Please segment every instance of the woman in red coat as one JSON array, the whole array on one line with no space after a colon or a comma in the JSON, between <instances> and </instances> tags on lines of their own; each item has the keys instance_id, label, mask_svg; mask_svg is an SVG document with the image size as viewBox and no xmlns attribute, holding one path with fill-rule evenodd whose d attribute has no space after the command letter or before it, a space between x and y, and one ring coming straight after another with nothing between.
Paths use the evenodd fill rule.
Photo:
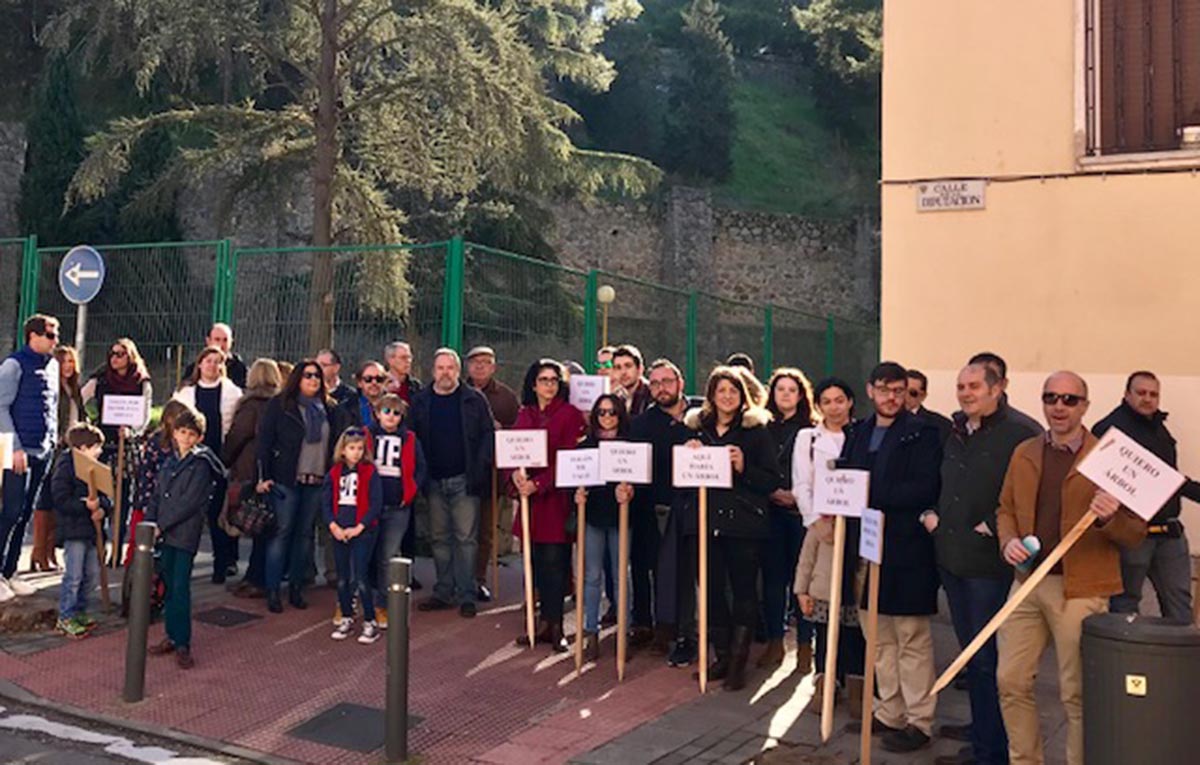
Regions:
<instances>
[{"instance_id":1,"label":"woman in red coat","mask_svg":"<svg viewBox=\"0 0 1200 765\"><path fill-rule=\"evenodd\" d=\"M522 403L514 428L547 430L547 468L527 470L525 477L518 471L512 474L512 485L515 492L529 497L534 582L540 597L540 620L535 642L550 644L555 651L564 652L568 649L562 628L563 603L568 585L571 543L566 526L568 518L573 511L571 491L555 488L555 467L557 450L575 448L583 434L585 422L582 413L569 403L568 387L562 366L555 360L543 359L534 363L527 371L521 393ZM524 533L518 516L514 524L514 534L520 536ZM524 634L516 640L518 645L528 645L528 638Z\"/></svg>"}]
</instances>

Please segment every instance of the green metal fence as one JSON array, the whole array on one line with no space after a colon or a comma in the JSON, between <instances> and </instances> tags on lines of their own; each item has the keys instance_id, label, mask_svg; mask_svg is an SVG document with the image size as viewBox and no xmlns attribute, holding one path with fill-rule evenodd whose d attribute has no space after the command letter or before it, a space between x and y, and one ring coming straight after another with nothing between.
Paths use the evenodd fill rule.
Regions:
<instances>
[{"instance_id":1,"label":"green metal fence","mask_svg":"<svg viewBox=\"0 0 1200 765\"><path fill-rule=\"evenodd\" d=\"M491 345L498 353L500 379L517 386L528 364L540 357L577 360L590 370L600 344L634 342L648 361L661 356L672 359L684 369L690 392L700 391L710 369L736 350L751 354L764 377L776 366L800 366L812 380L834 373L856 384L880 358L877 327L786 307L748 303L696 291L690 292L600 270L578 270L458 239L422 244L329 247L235 248L229 240L100 246L109 267L104 289L89 306L86 359L89 369L102 362L106 345L120 335L134 338L151 368L159 401L169 395L183 366L199 351L211 321L227 321L235 327L235 346L248 361L261 356L294 360L309 354L313 267L326 257L334 272L333 341L349 370L366 358L380 359L386 343L402 339L412 344L419 377L427 372L433 349L444 344L462 351L476 345ZM0 277L21 286L0 298L0 321L10 348L19 342L19 323L37 310L59 316L66 342L74 338L76 309L59 292L56 273L67 248L40 248L30 239L0 239ZM600 286L612 287L613 301L606 306L597 297Z\"/></svg>"}]
</instances>

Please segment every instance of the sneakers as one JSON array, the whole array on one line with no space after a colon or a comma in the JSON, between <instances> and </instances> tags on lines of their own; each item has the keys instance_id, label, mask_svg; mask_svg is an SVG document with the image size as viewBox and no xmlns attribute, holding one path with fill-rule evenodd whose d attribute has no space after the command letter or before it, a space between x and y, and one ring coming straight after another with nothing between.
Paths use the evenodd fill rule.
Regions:
<instances>
[{"instance_id":1,"label":"sneakers","mask_svg":"<svg viewBox=\"0 0 1200 765\"><path fill-rule=\"evenodd\" d=\"M18 577L14 576L6 580L9 587L15 595L23 597L35 594L38 590Z\"/></svg>"},{"instance_id":2,"label":"sneakers","mask_svg":"<svg viewBox=\"0 0 1200 765\"><path fill-rule=\"evenodd\" d=\"M386 608L380 607L375 607L375 620L379 628L385 630L388 628L388 617Z\"/></svg>"},{"instance_id":3,"label":"sneakers","mask_svg":"<svg viewBox=\"0 0 1200 765\"><path fill-rule=\"evenodd\" d=\"M346 640L350 635L352 630L353 620L349 618L342 618L332 633L331 638L335 640Z\"/></svg>"},{"instance_id":4,"label":"sneakers","mask_svg":"<svg viewBox=\"0 0 1200 765\"><path fill-rule=\"evenodd\" d=\"M15 598L16 594L9 585L6 579L0 576L0 602L6 602Z\"/></svg>"},{"instance_id":5,"label":"sneakers","mask_svg":"<svg viewBox=\"0 0 1200 765\"><path fill-rule=\"evenodd\" d=\"M676 667L685 667L695 662L697 658L697 648L695 642L689 638L677 638L674 643L668 656L667 662L669 666Z\"/></svg>"},{"instance_id":6,"label":"sneakers","mask_svg":"<svg viewBox=\"0 0 1200 765\"><path fill-rule=\"evenodd\" d=\"M77 622L82 626L88 629L93 629L96 625L96 620L87 614L85 613L80 613L74 617L76 622Z\"/></svg>"},{"instance_id":7,"label":"sneakers","mask_svg":"<svg viewBox=\"0 0 1200 765\"><path fill-rule=\"evenodd\" d=\"M65 636L69 638L76 639L86 637L88 633L88 629L73 618L64 619L60 617L56 622L56 630L60 632Z\"/></svg>"},{"instance_id":8,"label":"sneakers","mask_svg":"<svg viewBox=\"0 0 1200 765\"><path fill-rule=\"evenodd\" d=\"M363 622L362 630L356 641L360 644L368 645L377 641L380 636L380 632L377 624L374 620Z\"/></svg>"}]
</instances>

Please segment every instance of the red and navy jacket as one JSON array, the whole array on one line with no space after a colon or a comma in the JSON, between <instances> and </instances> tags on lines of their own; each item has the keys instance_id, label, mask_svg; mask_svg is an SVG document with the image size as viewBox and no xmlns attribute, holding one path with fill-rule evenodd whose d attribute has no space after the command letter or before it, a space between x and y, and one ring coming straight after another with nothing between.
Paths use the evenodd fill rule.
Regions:
<instances>
[{"instance_id":1,"label":"red and navy jacket","mask_svg":"<svg viewBox=\"0 0 1200 765\"><path fill-rule=\"evenodd\" d=\"M414 433L402 423L395 432L387 432L378 423L370 427L374 464L381 478L383 490L382 504L385 509L410 506L426 479L426 464L422 448Z\"/></svg>"},{"instance_id":2,"label":"red and navy jacket","mask_svg":"<svg viewBox=\"0 0 1200 765\"><path fill-rule=\"evenodd\" d=\"M372 464L363 459L353 469L341 462L335 464L326 477L323 486L322 510L326 524L335 523L344 528L350 528L360 524L368 528L374 526L382 509L382 486L378 472Z\"/></svg>"}]
</instances>

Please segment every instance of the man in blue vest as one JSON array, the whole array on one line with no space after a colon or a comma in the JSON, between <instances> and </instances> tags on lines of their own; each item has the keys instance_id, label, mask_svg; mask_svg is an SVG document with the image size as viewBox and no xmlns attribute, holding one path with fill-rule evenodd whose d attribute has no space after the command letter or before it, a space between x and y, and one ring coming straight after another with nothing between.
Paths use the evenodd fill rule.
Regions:
<instances>
[{"instance_id":1,"label":"man in blue vest","mask_svg":"<svg viewBox=\"0 0 1200 765\"><path fill-rule=\"evenodd\" d=\"M29 318L24 325L25 345L0 363L0 433L12 435L12 468L3 471L2 496L3 503L0 520L0 602L12 599L16 595L29 595L35 592L33 587L15 577L27 523L32 513L36 493L52 457L57 434L59 379L58 365L52 354L59 337L59 321L53 317L37 314Z\"/></svg>"}]
</instances>

